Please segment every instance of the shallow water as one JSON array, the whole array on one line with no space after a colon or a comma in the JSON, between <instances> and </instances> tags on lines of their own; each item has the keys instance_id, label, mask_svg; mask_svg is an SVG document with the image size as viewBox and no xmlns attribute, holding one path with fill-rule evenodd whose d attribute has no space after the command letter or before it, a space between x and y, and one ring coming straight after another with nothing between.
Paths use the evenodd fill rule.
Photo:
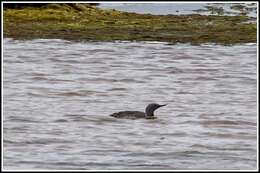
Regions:
<instances>
[{"instance_id":1,"label":"shallow water","mask_svg":"<svg viewBox=\"0 0 260 173\"><path fill-rule=\"evenodd\" d=\"M4 136L3 163L5 169L125 169L185 169L256 169L257 161L257 44L246 44L230 46L224 46L209 44L194 46L187 44L172 45L158 42L72 42L61 40L47 40L42 39L27 41L21 41L10 39L4 39L3 80L3 132ZM117 111L128 110L135 110L142 111L148 103L153 102L168 105L155 111L157 119L151 120L142 119L136 120L118 119L107 116Z\"/></svg>"},{"instance_id":2,"label":"shallow water","mask_svg":"<svg viewBox=\"0 0 260 173\"><path fill-rule=\"evenodd\" d=\"M186 14L192 14L213 15L220 15L206 10L205 6L210 6L218 8L223 8L223 15L228 15L232 16L241 14L241 11L232 9L232 6L240 4L241 5L245 6L246 8L250 8L254 7L256 9L252 10L247 10L247 14L246 15L250 17L257 17L257 4L255 3L233 3L226 3L193 3L186 3L180 2L164 3L166 2L160 3L153 3L149 2L151 3L101 3L98 7L106 9L114 9L122 11L140 13L148 13L158 15L162 15L173 14L177 15ZM200 9L205 10L207 11L196 11Z\"/></svg>"}]
</instances>

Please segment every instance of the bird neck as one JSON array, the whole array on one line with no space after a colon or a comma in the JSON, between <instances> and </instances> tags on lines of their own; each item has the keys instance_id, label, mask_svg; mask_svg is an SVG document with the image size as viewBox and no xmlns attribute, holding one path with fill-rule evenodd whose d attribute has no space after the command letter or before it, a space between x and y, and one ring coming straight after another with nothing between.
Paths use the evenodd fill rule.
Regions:
<instances>
[{"instance_id":1,"label":"bird neck","mask_svg":"<svg viewBox=\"0 0 260 173\"><path fill-rule=\"evenodd\" d=\"M147 117L154 117L154 113L152 112L146 112L145 115Z\"/></svg>"},{"instance_id":2,"label":"bird neck","mask_svg":"<svg viewBox=\"0 0 260 173\"><path fill-rule=\"evenodd\" d=\"M152 116L146 116L146 119L156 119L158 117Z\"/></svg>"}]
</instances>

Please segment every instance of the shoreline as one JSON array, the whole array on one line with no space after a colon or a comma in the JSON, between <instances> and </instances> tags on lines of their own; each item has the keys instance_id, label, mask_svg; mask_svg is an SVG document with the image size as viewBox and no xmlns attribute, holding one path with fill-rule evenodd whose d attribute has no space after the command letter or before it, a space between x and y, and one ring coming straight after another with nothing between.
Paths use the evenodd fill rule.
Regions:
<instances>
[{"instance_id":1,"label":"shoreline","mask_svg":"<svg viewBox=\"0 0 260 173\"><path fill-rule=\"evenodd\" d=\"M93 6L77 4L72 7L65 4L50 4L44 7L29 7L21 9L3 9L3 17L3 32L4 38L23 39L59 39L79 41L150 41L168 42L172 44L181 43L201 44L204 43L229 44L244 43L256 43L257 39L256 37L257 27L257 23L250 23L250 17L244 16L222 16L193 14L187 15L162 15L140 14L107 9L103 9Z\"/></svg>"}]
</instances>

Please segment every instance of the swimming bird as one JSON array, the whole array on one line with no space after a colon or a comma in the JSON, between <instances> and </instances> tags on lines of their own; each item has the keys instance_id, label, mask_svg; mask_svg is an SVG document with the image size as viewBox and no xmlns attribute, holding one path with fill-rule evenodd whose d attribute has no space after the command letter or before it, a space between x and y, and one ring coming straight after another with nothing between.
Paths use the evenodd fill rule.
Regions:
<instances>
[{"instance_id":1,"label":"swimming bird","mask_svg":"<svg viewBox=\"0 0 260 173\"><path fill-rule=\"evenodd\" d=\"M134 119L142 118L151 119L155 119L156 117L154 115L154 111L159 108L165 106L166 106L166 104L160 105L156 103L151 103L153 104L150 104L146 107L145 112L144 114L144 112L136 111L123 111L111 114L110 116L117 118L121 118Z\"/></svg>"}]
</instances>

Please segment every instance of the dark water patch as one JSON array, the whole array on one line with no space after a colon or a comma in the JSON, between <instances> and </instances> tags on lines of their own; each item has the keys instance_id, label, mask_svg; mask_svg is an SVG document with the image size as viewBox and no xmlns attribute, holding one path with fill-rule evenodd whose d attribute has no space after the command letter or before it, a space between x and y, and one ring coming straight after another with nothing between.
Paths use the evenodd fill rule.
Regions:
<instances>
[{"instance_id":1,"label":"dark water patch","mask_svg":"<svg viewBox=\"0 0 260 173\"><path fill-rule=\"evenodd\" d=\"M165 158L169 158L169 156L172 157L198 157L206 153L194 150L185 150L183 151L168 152L164 151L166 152L133 152L125 154L124 156L137 157L143 156L146 157L154 157L159 158L157 157L161 158L159 157Z\"/></svg>"},{"instance_id":2,"label":"dark water patch","mask_svg":"<svg viewBox=\"0 0 260 173\"><path fill-rule=\"evenodd\" d=\"M189 120L181 122L178 124L184 124L195 125L199 125L201 123L199 121Z\"/></svg>"},{"instance_id":3,"label":"dark water patch","mask_svg":"<svg viewBox=\"0 0 260 173\"><path fill-rule=\"evenodd\" d=\"M37 80L35 81L40 80L38 81L45 80L43 81L49 80L47 77L37 76L35 77L30 78L33 80Z\"/></svg>"},{"instance_id":4,"label":"dark water patch","mask_svg":"<svg viewBox=\"0 0 260 173\"><path fill-rule=\"evenodd\" d=\"M88 53L112 53L117 52L115 50L111 49L90 49L92 50L87 50Z\"/></svg>"},{"instance_id":5,"label":"dark water patch","mask_svg":"<svg viewBox=\"0 0 260 173\"><path fill-rule=\"evenodd\" d=\"M225 113L217 113L213 114L215 113L211 113L209 114L201 114L200 113L199 118L204 119L216 119L220 117L224 117L225 115Z\"/></svg>"},{"instance_id":6,"label":"dark water patch","mask_svg":"<svg viewBox=\"0 0 260 173\"><path fill-rule=\"evenodd\" d=\"M33 92L27 92L27 95L33 97L50 97L45 95L47 94L45 94Z\"/></svg>"},{"instance_id":7,"label":"dark water patch","mask_svg":"<svg viewBox=\"0 0 260 173\"><path fill-rule=\"evenodd\" d=\"M243 139L250 139L254 140L257 138L254 135L248 134L231 133L220 133L208 132L204 132L206 133L202 133L202 135L213 138L217 138L230 139L236 140Z\"/></svg>"},{"instance_id":8,"label":"dark water patch","mask_svg":"<svg viewBox=\"0 0 260 173\"><path fill-rule=\"evenodd\" d=\"M217 80L217 79L210 77L201 76L196 78L193 80L200 81L213 81Z\"/></svg>"},{"instance_id":9,"label":"dark water patch","mask_svg":"<svg viewBox=\"0 0 260 173\"><path fill-rule=\"evenodd\" d=\"M252 148L244 146L234 145L227 145L222 147L218 146L211 146L200 144L194 144L189 147L193 148L197 148L198 150L200 149L204 150L202 149L206 149L208 153L215 155L213 154L214 152L215 151L248 151L252 150L250 151L256 151L252 149Z\"/></svg>"},{"instance_id":10,"label":"dark water patch","mask_svg":"<svg viewBox=\"0 0 260 173\"><path fill-rule=\"evenodd\" d=\"M20 142L26 145L27 144L31 145L38 144L45 145L56 144L60 144L58 143L63 144L69 144L74 143L74 142L68 139L69 140L60 139L56 138L50 139L52 138L48 138L44 139L36 139L28 141Z\"/></svg>"},{"instance_id":11,"label":"dark water patch","mask_svg":"<svg viewBox=\"0 0 260 173\"><path fill-rule=\"evenodd\" d=\"M116 82L119 80L107 78L102 78L99 77L95 78L79 78L83 80L81 81L87 81L92 82L90 81L95 82Z\"/></svg>"},{"instance_id":12,"label":"dark water patch","mask_svg":"<svg viewBox=\"0 0 260 173\"><path fill-rule=\"evenodd\" d=\"M134 79L126 78L124 79L120 79L115 82L131 83L143 83L143 81Z\"/></svg>"},{"instance_id":13,"label":"dark water patch","mask_svg":"<svg viewBox=\"0 0 260 173\"><path fill-rule=\"evenodd\" d=\"M58 119L53 122L61 123L65 123L70 122L66 119Z\"/></svg>"},{"instance_id":14,"label":"dark water patch","mask_svg":"<svg viewBox=\"0 0 260 173\"><path fill-rule=\"evenodd\" d=\"M84 114L65 114L64 117L66 117L70 120L75 121L84 121L91 120L93 119L88 119L86 115ZM66 118L65 120L67 120Z\"/></svg>"},{"instance_id":15,"label":"dark water patch","mask_svg":"<svg viewBox=\"0 0 260 173\"><path fill-rule=\"evenodd\" d=\"M168 71L168 73L173 74L179 73L183 73L185 71L183 69L175 67L166 67L168 68L164 69Z\"/></svg>"},{"instance_id":16,"label":"dark water patch","mask_svg":"<svg viewBox=\"0 0 260 173\"><path fill-rule=\"evenodd\" d=\"M20 63L24 63L24 61L22 60L4 60L5 63L13 63L11 64L15 63L20 64Z\"/></svg>"},{"instance_id":17,"label":"dark water patch","mask_svg":"<svg viewBox=\"0 0 260 173\"><path fill-rule=\"evenodd\" d=\"M172 133L165 133L162 135L166 137L162 138L167 140L167 136L174 136L179 137L183 137L187 136L187 133L183 132L176 132Z\"/></svg>"},{"instance_id":18,"label":"dark water patch","mask_svg":"<svg viewBox=\"0 0 260 173\"><path fill-rule=\"evenodd\" d=\"M214 125L212 126L216 125L214 126L221 125L235 125L239 126L248 125L256 126L258 124L254 123L245 121L239 121L223 120L214 120L216 121L212 120L205 120L202 122L201 123L206 126L209 125L207 126Z\"/></svg>"},{"instance_id":19,"label":"dark water patch","mask_svg":"<svg viewBox=\"0 0 260 173\"><path fill-rule=\"evenodd\" d=\"M112 88L107 91L124 91L128 89L125 88Z\"/></svg>"},{"instance_id":20,"label":"dark water patch","mask_svg":"<svg viewBox=\"0 0 260 173\"><path fill-rule=\"evenodd\" d=\"M64 92L60 92L54 93L55 95L67 97L80 96L88 96L92 95L96 93L95 91L83 90L77 90L79 91Z\"/></svg>"},{"instance_id":21,"label":"dark water patch","mask_svg":"<svg viewBox=\"0 0 260 173\"><path fill-rule=\"evenodd\" d=\"M183 113L176 115L176 117L192 117L192 115L184 113ZM184 109L185 109L185 108L184 107Z\"/></svg>"},{"instance_id":22,"label":"dark water patch","mask_svg":"<svg viewBox=\"0 0 260 173\"><path fill-rule=\"evenodd\" d=\"M22 117L10 116L4 120L7 122L10 121L12 122L23 123L39 123L40 121L41 120L30 117Z\"/></svg>"}]
</instances>

